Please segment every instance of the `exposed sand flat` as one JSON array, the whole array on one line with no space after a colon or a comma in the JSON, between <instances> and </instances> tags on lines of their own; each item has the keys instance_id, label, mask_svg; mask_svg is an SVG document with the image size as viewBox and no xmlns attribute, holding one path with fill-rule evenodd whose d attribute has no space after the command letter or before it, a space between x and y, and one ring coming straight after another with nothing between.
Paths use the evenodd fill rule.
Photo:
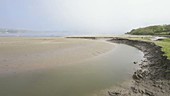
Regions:
<instances>
[{"instance_id":1,"label":"exposed sand flat","mask_svg":"<svg viewBox=\"0 0 170 96\"><path fill-rule=\"evenodd\" d=\"M113 49L114 45L110 43L102 41L87 40L77 39L56 38L0 38L0 74L12 73L26 71L30 71L47 68L52 68L58 66L64 66L77 63L82 62L88 59L93 59L91 58L107 52Z\"/></svg>"}]
</instances>

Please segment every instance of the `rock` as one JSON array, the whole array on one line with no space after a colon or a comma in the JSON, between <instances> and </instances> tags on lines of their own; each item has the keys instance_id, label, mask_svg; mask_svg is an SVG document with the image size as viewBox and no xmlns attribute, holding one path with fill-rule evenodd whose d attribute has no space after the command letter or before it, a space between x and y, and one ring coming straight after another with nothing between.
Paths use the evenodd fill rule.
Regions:
<instances>
[{"instance_id":1,"label":"rock","mask_svg":"<svg viewBox=\"0 0 170 96\"><path fill-rule=\"evenodd\" d=\"M161 90L162 93L165 93L165 90Z\"/></svg>"},{"instance_id":2,"label":"rock","mask_svg":"<svg viewBox=\"0 0 170 96\"><path fill-rule=\"evenodd\" d=\"M157 87L157 85L155 84L152 85L155 87Z\"/></svg>"},{"instance_id":3,"label":"rock","mask_svg":"<svg viewBox=\"0 0 170 96\"><path fill-rule=\"evenodd\" d=\"M143 78L142 73L141 75L140 70L139 70L135 72L134 73L132 77L135 81L136 79L139 80Z\"/></svg>"},{"instance_id":4,"label":"rock","mask_svg":"<svg viewBox=\"0 0 170 96\"><path fill-rule=\"evenodd\" d=\"M170 72L166 72L165 78L169 80L170 80Z\"/></svg>"},{"instance_id":5,"label":"rock","mask_svg":"<svg viewBox=\"0 0 170 96\"><path fill-rule=\"evenodd\" d=\"M135 87L131 87L131 89L134 93L138 93L138 91Z\"/></svg>"},{"instance_id":6,"label":"rock","mask_svg":"<svg viewBox=\"0 0 170 96\"><path fill-rule=\"evenodd\" d=\"M135 74L134 73L132 77L134 80L139 79L137 75Z\"/></svg>"},{"instance_id":7,"label":"rock","mask_svg":"<svg viewBox=\"0 0 170 96\"><path fill-rule=\"evenodd\" d=\"M144 93L149 96L155 96L152 94L154 93L145 89Z\"/></svg>"},{"instance_id":8,"label":"rock","mask_svg":"<svg viewBox=\"0 0 170 96\"><path fill-rule=\"evenodd\" d=\"M158 85L159 88L162 89L162 85Z\"/></svg>"},{"instance_id":9,"label":"rock","mask_svg":"<svg viewBox=\"0 0 170 96\"><path fill-rule=\"evenodd\" d=\"M139 93L143 94L145 92L142 90L138 90Z\"/></svg>"},{"instance_id":10,"label":"rock","mask_svg":"<svg viewBox=\"0 0 170 96\"><path fill-rule=\"evenodd\" d=\"M135 64L137 64L137 62L132 62Z\"/></svg>"},{"instance_id":11,"label":"rock","mask_svg":"<svg viewBox=\"0 0 170 96\"><path fill-rule=\"evenodd\" d=\"M121 94L117 92L112 92L108 91L109 96L120 96Z\"/></svg>"}]
</instances>

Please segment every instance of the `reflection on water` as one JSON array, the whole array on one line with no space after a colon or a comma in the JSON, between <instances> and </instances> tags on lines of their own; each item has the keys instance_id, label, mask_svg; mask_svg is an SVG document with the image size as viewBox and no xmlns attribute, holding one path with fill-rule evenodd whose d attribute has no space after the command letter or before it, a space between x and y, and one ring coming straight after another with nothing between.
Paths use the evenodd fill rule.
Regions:
<instances>
[{"instance_id":1,"label":"reflection on water","mask_svg":"<svg viewBox=\"0 0 170 96\"><path fill-rule=\"evenodd\" d=\"M1 77L0 80L0 96L88 96L88 95L93 93L110 87L115 85L116 84L120 83L129 78L131 78L131 74L133 73L135 65L132 63L135 61L139 61L141 60L143 55L138 49L128 46L129 45L118 44L111 52L107 53L104 55L93 58L95 59L88 60L85 62L68 66L61 66L53 69L53 70L25 73L12 75L7 77Z\"/></svg>"}]
</instances>

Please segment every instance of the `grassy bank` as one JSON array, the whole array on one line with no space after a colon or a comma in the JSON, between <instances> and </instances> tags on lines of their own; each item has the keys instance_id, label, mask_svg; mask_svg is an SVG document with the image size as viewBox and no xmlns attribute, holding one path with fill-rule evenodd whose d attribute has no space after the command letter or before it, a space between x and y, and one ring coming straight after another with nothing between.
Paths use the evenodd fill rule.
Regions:
<instances>
[{"instance_id":1,"label":"grassy bank","mask_svg":"<svg viewBox=\"0 0 170 96\"><path fill-rule=\"evenodd\" d=\"M166 56L167 56L169 60L170 58L170 39L169 38L161 41L157 41L154 43L162 47L162 51L164 51Z\"/></svg>"},{"instance_id":2,"label":"grassy bank","mask_svg":"<svg viewBox=\"0 0 170 96\"><path fill-rule=\"evenodd\" d=\"M170 58L170 38L165 39L160 41L152 41L151 38L146 37L140 38L142 37L138 38L137 37L135 38L129 38L127 39L136 40L140 40L148 42L153 42L157 45L162 47L162 51L164 51L166 56L167 56L169 60Z\"/></svg>"}]
</instances>

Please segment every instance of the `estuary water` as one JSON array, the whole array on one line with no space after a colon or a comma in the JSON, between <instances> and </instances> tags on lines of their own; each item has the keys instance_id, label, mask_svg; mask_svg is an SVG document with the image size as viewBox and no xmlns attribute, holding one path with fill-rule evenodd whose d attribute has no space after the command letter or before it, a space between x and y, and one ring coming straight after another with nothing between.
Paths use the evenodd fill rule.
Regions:
<instances>
[{"instance_id":1,"label":"estuary water","mask_svg":"<svg viewBox=\"0 0 170 96\"><path fill-rule=\"evenodd\" d=\"M135 62L140 62L143 57L143 53L137 49L133 47L127 45L121 44L115 44L115 48L111 51L102 55L94 57L94 58L75 64L67 66L59 66L50 70L43 71L39 71L23 73L19 73L3 77L0 77L0 96L91 96L91 94L94 94L101 91L102 90L106 89L121 83L131 78L132 75L135 70L136 66L132 63Z\"/></svg>"}]
</instances>

